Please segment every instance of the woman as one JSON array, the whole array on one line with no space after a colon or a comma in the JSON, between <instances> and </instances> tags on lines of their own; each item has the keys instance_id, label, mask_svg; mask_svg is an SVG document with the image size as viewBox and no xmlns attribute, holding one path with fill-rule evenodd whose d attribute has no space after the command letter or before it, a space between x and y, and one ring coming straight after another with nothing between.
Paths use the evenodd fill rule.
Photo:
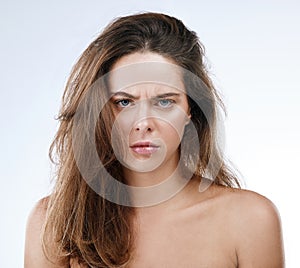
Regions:
<instances>
[{"instance_id":1,"label":"woman","mask_svg":"<svg viewBox=\"0 0 300 268\"><path fill-rule=\"evenodd\" d=\"M268 199L256 193L240 189L239 180L226 164L217 138L220 137L220 123L218 119L218 107L224 107L208 75L203 61L204 50L195 33L189 30L177 19L163 14L145 13L119 18L109 25L85 51L75 66L67 84L60 113L60 126L50 151L56 153L58 169L56 185L51 195L39 201L29 217L25 244L25 267L215 267L283 267L284 261L280 222L276 209Z\"/></svg>"}]
</instances>

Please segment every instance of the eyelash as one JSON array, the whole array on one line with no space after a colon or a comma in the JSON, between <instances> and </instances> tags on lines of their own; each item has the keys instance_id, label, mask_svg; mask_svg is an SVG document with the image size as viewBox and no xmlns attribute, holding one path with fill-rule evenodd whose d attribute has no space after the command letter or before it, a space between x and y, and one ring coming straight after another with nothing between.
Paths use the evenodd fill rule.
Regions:
<instances>
[{"instance_id":1,"label":"eyelash","mask_svg":"<svg viewBox=\"0 0 300 268\"><path fill-rule=\"evenodd\" d=\"M167 106L159 106L162 108L169 108L176 102L172 99L158 99L157 102L158 103L161 101L168 101L169 103L169 105Z\"/></svg>"},{"instance_id":2,"label":"eyelash","mask_svg":"<svg viewBox=\"0 0 300 268\"><path fill-rule=\"evenodd\" d=\"M125 108L128 106L121 106L120 103L124 101L128 101L129 104L133 102L132 100L128 99L119 99L121 100L117 100L113 103L115 104L121 108Z\"/></svg>"},{"instance_id":3,"label":"eyelash","mask_svg":"<svg viewBox=\"0 0 300 268\"><path fill-rule=\"evenodd\" d=\"M155 105L160 107L161 108L170 108L175 102L175 100L166 98L161 98L163 99L157 99ZM128 107L132 102L133 104L133 100L129 99L121 99L114 101L114 104L120 108L122 109ZM167 106L163 106L159 105L159 101L160 102L162 101L167 101L169 102ZM123 106L123 105L120 104L125 101L128 101L128 105Z\"/></svg>"}]
</instances>

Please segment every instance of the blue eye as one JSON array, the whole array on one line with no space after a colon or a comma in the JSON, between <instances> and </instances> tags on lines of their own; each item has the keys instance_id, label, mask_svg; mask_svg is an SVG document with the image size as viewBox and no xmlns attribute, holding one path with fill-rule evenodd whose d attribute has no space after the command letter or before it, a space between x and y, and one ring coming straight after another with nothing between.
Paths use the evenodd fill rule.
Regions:
<instances>
[{"instance_id":1,"label":"blue eye","mask_svg":"<svg viewBox=\"0 0 300 268\"><path fill-rule=\"evenodd\" d=\"M160 99L162 100L158 100L158 104L159 106L164 108L169 107L174 103L174 101L169 99Z\"/></svg>"},{"instance_id":2,"label":"blue eye","mask_svg":"<svg viewBox=\"0 0 300 268\"><path fill-rule=\"evenodd\" d=\"M123 100L119 100L115 102L117 105L123 108L128 107L130 105L131 101L128 99L121 99Z\"/></svg>"}]
</instances>

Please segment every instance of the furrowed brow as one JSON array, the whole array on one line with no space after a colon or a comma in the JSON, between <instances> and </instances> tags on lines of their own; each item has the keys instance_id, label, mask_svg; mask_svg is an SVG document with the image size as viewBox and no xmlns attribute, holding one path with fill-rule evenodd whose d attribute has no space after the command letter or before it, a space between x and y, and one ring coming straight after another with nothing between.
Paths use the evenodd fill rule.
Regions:
<instances>
[{"instance_id":1,"label":"furrowed brow","mask_svg":"<svg viewBox=\"0 0 300 268\"><path fill-rule=\"evenodd\" d=\"M128 98L136 100L138 99L138 97L133 95L126 92L120 91L116 92L111 94L111 98L114 97L119 96ZM169 97L176 96L174 97L179 96L181 95L179 93L171 92L167 92L169 93L160 94L151 98L155 99L159 99Z\"/></svg>"},{"instance_id":2,"label":"furrowed brow","mask_svg":"<svg viewBox=\"0 0 300 268\"><path fill-rule=\"evenodd\" d=\"M132 99L137 99L139 98L135 96L125 92L121 91L117 92L113 93L112 92L111 97L120 96Z\"/></svg>"},{"instance_id":3,"label":"furrowed brow","mask_svg":"<svg viewBox=\"0 0 300 268\"><path fill-rule=\"evenodd\" d=\"M173 92L169 92L169 93L160 94L154 97L155 98L163 98L175 96L180 96L180 94L178 93Z\"/></svg>"}]
</instances>

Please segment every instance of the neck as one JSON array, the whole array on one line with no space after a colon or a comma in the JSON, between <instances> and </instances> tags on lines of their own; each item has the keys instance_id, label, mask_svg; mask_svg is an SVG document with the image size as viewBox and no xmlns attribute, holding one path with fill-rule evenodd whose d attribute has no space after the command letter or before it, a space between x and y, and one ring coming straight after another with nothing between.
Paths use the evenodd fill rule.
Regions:
<instances>
[{"instance_id":1,"label":"neck","mask_svg":"<svg viewBox=\"0 0 300 268\"><path fill-rule=\"evenodd\" d=\"M185 187L188 183L191 176L185 177L188 174L182 174L180 168L176 168L178 164L178 158L170 159L170 160L151 172L137 172L124 167L124 174L126 183L132 187L131 198L134 207L137 207L139 211L144 210L153 210L158 211L164 208L176 207L181 201L181 198Z\"/></svg>"},{"instance_id":2,"label":"neck","mask_svg":"<svg viewBox=\"0 0 300 268\"><path fill-rule=\"evenodd\" d=\"M138 187L150 187L159 184L163 182L171 176L178 172L176 170L178 163L178 156L177 156L162 164L157 168L151 171L147 172L139 172L129 169L125 167L123 168L123 172L125 179L126 183L131 186Z\"/></svg>"}]
</instances>

